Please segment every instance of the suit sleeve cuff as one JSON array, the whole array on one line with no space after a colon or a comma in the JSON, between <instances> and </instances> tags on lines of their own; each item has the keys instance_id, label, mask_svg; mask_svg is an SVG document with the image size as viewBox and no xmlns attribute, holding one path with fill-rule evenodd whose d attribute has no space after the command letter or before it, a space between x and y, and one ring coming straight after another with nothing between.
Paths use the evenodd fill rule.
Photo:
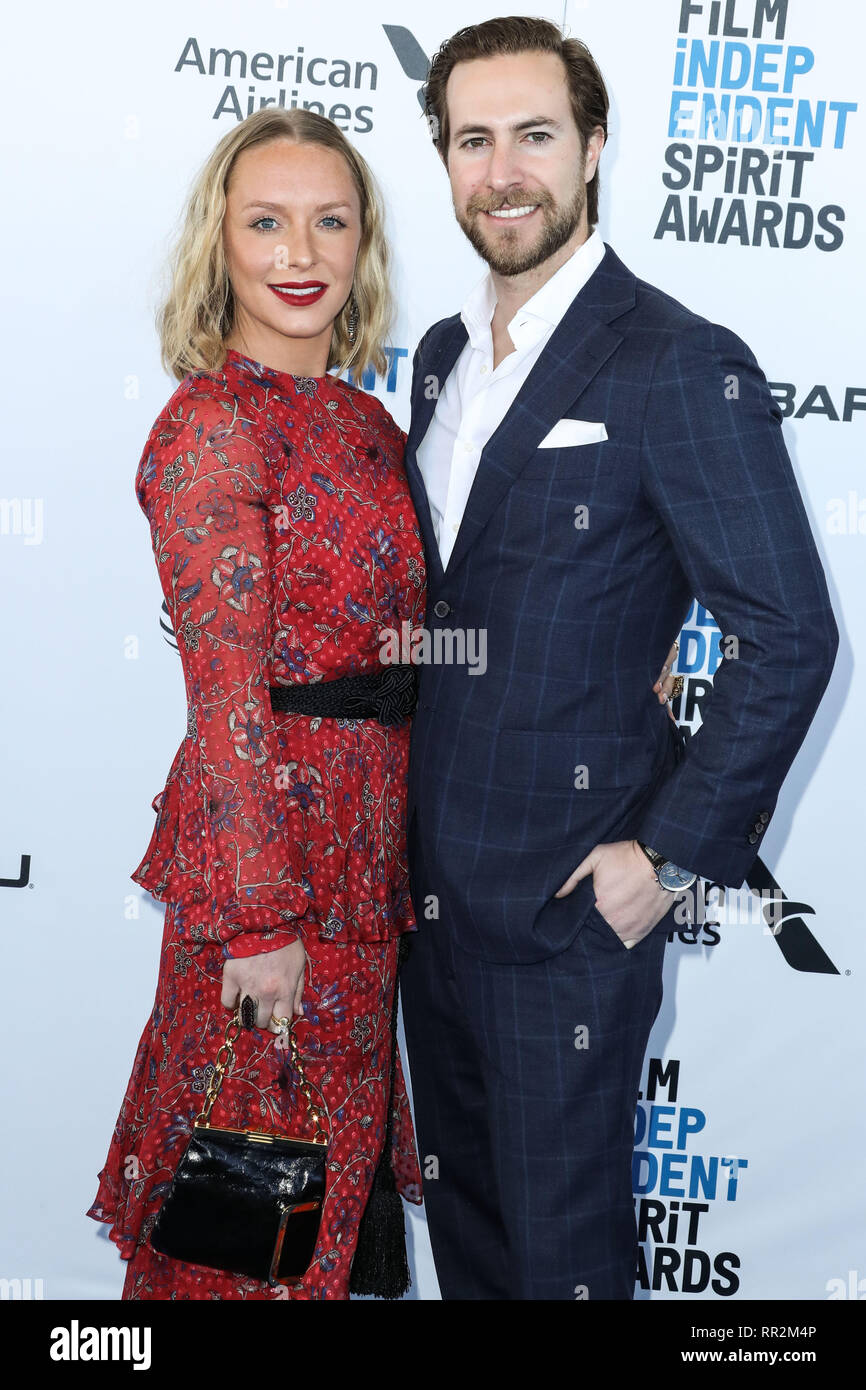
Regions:
<instances>
[{"instance_id":1,"label":"suit sleeve cuff","mask_svg":"<svg viewBox=\"0 0 866 1390\"><path fill-rule=\"evenodd\" d=\"M684 826L661 819L648 812L634 831L634 837L660 853L676 865L709 881L734 889L740 888L758 853L759 844L738 843L720 838L707 841Z\"/></svg>"}]
</instances>

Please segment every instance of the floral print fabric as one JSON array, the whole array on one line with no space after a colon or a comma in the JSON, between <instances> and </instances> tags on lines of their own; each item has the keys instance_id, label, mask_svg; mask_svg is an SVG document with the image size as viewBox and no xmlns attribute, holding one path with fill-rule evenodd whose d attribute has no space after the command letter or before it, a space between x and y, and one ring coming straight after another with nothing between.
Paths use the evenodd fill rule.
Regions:
<instances>
[{"instance_id":1,"label":"floral print fabric","mask_svg":"<svg viewBox=\"0 0 866 1390\"><path fill-rule=\"evenodd\" d=\"M330 1117L329 1182L315 1261L292 1297L345 1298L357 1230L383 1140L391 1054L390 1012L399 934L414 930L405 847L405 797L409 727L272 712L268 685L316 682L378 669L383 630L424 623L424 554L402 465L404 437L378 400L333 377L303 378L272 370L229 348L222 370L187 375L153 425L138 467L135 492L150 525L157 567L182 662L187 700L187 729L153 805L157 815L149 847L132 877L167 905L157 991L89 1215L111 1224L110 1236L128 1261L124 1298L285 1297L287 1291L162 1257L149 1247L149 1234L198 1110L228 1015L219 1002L225 958L260 954L301 936L308 956L303 1018L295 1026L313 1096ZM216 1123L301 1133L298 1089L274 1034L253 1030L238 1039L236 1064L213 1114ZM399 1057L395 1081L393 1166L402 1195L420 1202L420 1177Z\"/></svg>"},{"instance_id":2,"label":"floral print fabric","mask_svg":"<svg viewBox=\"0 0 866 1390\"><path fill-rule=\"evenodd\" d=\"M347 721L271 712L267 685L304 683L377 669L383 630L424 622L423 551L402 464L404 437L378 400L335 378L299 378L263 367L229 348L223 372L187 376L157 419L139 464L136 492L150 524L160 578L184 667L189 725L154 806L158 813L151 844L132 877L163 901L223 904L214 930L233 956L255 954L313 930L330 940L383 940L414 927L405 854L405 787L409 729L368 720Z\"/></svg>"},{"instance_id":3,"label":"floral print fabric","mask_svg":"<svg viewBox=\"0 0 866 1390\"><path fill-rule=\"evenodd\" d=\"M294 1023L300 1055L314 1103L324 1111L328 1132L327 1185L316 1251L304 1279L298 1285L274 1287L251 1278L190 1264L158 1254L149 1244L150 1234L201 1105L229 1014L220 1004L223 951L207 929L220 904L212 902L204 913L170 903L166 909L160 972L154 1009L143 1033L90 1216L111 1224L110 1236L127 1262L123 1299L346 1299L358 1228L383 1143L391 1056L390 1017L398 941L334 944L309 938L303 1017ZM212 1123L313 1137L314 1132L289 1054L278 1048L275 1033L243 1029L235 1043L235 1061L212 1112ZM392 1139L392 1165L399 1190L408 1201L421 1202L421 1183L406 1092L398 1052Z\"/></svg>"}]
</instances>

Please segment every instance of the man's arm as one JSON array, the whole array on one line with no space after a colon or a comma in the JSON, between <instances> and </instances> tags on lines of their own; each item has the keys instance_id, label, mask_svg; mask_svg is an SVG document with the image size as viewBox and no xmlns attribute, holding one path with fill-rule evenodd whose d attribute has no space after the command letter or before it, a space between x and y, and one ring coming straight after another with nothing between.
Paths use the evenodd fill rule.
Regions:
<instances>
[{"instance_id":1,"label":"man's arm","mask_svg":"<svg viewBox=\"0 0 866 1390\"><path fill-rule=\"evenodd\" d=\"M698 319L673 336L660 355L649 391L641 454L642 484L662 520L694 595L713 616L724 637L736 637L736 657L720 663L705 721L688 743L684 757L644 813L635 836L680 865L717 882L739 888L757 853L784 779L804 739L832 672L839 637L821 564L782 435L781 412L750 349L730 330Z\"/></svg>"}]
</instances>

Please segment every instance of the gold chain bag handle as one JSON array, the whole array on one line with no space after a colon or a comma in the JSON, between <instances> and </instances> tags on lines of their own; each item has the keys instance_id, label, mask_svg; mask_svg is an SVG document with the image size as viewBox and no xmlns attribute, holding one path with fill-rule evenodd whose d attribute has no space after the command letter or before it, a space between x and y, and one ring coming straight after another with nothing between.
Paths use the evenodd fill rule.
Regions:
<instances>
[{"instance_id":1,"label":"gold chain bag handle","mask_svg":"<svg viewBox=\"0 0 866 1390\"><path fill-rule=\"evenodd\" d=\"M210 1115L225 1077L230 1074L235 1058L234 1044L242 1029L238 1006L226 1024L223 1042L218 1051L214 1065L214 1070L208 1080L202 1109L193 1121L196 1126L210 1128ZM314 1103L310 1086L303 1069L294 1028L289 1031L289 1044L293 1064L299 1077L299 1087L306 1101L308 1115L315 1123L316 1133L313 1142L326 1144L328 1140L324 1111ZM269 1137L263 1131L245 1130L248 1135L262 1134L262 1137Z\"/></svg>"},{"instance_id":2,"label":"gold chain bag handle","mask_svg":"<svg viewBox=\"0 0 866 1390\"><path fill-rule=\"evenodd\" d=\"M235 1046L241 1027L238 1009L226 1023L224 1039L208 1082L201 1111L192 1123L189 1140L150 1234L151 1246L163 1255L208 1267L245 1275L276 1285L301 1281L315 1253L327 1183L326 1165L328 1141L325 1112L314 1103L311 1088L304 1074L294 1034L288 1037L308 1115L317 1129L314 1139L282 1132L238 1128L210 1123L213 1107L235 1058Z\"/></svg>"}]
</instances>

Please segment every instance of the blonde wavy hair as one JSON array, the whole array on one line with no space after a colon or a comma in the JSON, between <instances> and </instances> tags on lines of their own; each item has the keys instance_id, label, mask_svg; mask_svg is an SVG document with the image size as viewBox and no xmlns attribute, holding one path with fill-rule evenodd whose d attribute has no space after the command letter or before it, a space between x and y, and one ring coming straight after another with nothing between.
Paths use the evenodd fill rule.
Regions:
<instances>
[{"instance_id":1,"label":"blonde wavy hair","mask_svg":"<svg viewBox=\"0 0 866 1390\"><path fill-rule=\"evenodd\" d=\"M352 287L359 313L355 342L350 341L348 331L350 299L335 319L327 366L344 372L350 368L357 380L370 366L382 375L388 367L383 347L392 322L393 304L390 286L390 256L384 229L384 213L380 192L368 164L333 122L316 112L268 106L247 117L220 140L194 180L183 219L183 223L168 264L170 287L155 316L164 370L181 381L188 372L221 370L226 357L225 339L234 327L235 303L224 255L222 232L228 182L239 155L250 147L279 139L315 144L338 152L345 159L357 187L361 210L361 235Z\"/></svg>"}]
</instances>

